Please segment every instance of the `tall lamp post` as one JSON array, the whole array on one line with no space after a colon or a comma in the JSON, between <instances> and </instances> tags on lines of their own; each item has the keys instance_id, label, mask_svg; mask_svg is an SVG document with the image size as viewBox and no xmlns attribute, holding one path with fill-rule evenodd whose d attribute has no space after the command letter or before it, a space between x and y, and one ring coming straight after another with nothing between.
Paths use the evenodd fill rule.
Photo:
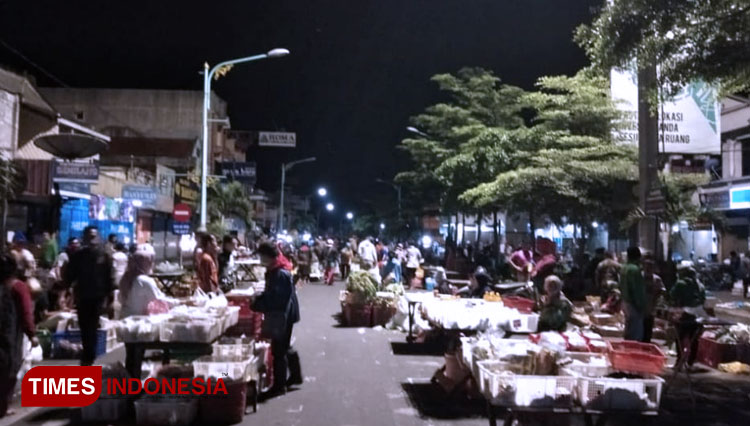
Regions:
<instances>
[{"instance_id":1,"label":"tall lamp post","mask_svg":"<svg viewBox=\"0 0 750 426\"><path fill-rule=\"evenodd\" d=\"M307 158L288 163L283 163L281 167L281 178L280 199L279 212L278 229L279 233L283 231L284 211L284 196L285 178L286 172L298 164L317 161L315 157Z\"/></svg>"},{"instance_id":2,"label":"tall lamp post","mask_svg":"<svg viewBox=\"0 0 750 426\"><path fill-rule=\"evenodd\" d=\"M205 231L207 222L207 186L208 164L208 125L209 121L208 114L210 107L211 79L217 72L221 75L225 74L233 65L248 62L269 58L276 58L288 55L290 50L281 48L271 49L268 53L225 61L220 63L209 69L208 63L204 63L204 96L202 120L202 131L203 135L202 140L201 167L201 192L200 231Z\"/></svg>"}]
</instances>

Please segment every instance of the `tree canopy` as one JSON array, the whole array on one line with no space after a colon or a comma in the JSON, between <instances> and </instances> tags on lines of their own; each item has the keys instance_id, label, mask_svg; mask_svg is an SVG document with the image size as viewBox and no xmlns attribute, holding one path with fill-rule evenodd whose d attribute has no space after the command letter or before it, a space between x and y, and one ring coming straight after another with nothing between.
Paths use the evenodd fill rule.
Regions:
<instances>
[{"instance_id":1,"label":"tree canopy","mask_svg":"<svg viewBox=\"0 0 750 426\"><path fill-rule=\"evenodd\" d=\"M662 84L669 94L674 94L691 81L700 80L721 85L726 93L750 88L750 9L750 0L713 0L709 1L661 0L613 0L606 3L597 19L590 25L577 28L575 39L586 51L594 66L607 71L613 67L623 68L637 58L646 58L659 66Z\"/></svg>"}]
</instances>

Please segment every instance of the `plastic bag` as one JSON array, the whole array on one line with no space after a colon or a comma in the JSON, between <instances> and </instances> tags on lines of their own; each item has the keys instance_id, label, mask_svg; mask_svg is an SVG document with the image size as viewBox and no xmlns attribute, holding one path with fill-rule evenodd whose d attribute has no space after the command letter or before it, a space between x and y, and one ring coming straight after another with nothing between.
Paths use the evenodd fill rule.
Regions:
<instances>
[{"instance_id":1,"label":"plastic bag","mask_svg":"<svg viewBox=\"0 0 750 426\"><path fill-rule=\"evenodd\" d=\"M28 356L29 361L32 363L38 363L42 362L43 358L43 351L41 345L37 345L37 346L31 348L31 350Z\"/></svg>"},{"instance_id":2,"label":"plastic bag","mask_svg":"<svg viewBox=\"0 0 750 426\"><path fill-rule=\"evenodd\" d=\"M149 302L147 306L147 312L149 315L169 313L169 305L166 301L156 299Z\"/></svg>"}]
</instances>

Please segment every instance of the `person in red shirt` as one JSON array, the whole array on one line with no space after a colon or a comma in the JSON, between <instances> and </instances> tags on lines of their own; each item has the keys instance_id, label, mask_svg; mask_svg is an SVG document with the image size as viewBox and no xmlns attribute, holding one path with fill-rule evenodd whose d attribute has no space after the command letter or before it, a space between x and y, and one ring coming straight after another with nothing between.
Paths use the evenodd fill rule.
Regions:
<instances>
[{"instance_id":1,"label":"person in red shirt","mask_svg":"<svg viewBox=\"0 0 750 426\"><path fill-rule=\"evenodd\" d=\"M33 317L33 306L29 289L25 283L17 278L17 264L13 256L3 254L0 258L0 417L10 414L8 408L15 387L17 374L23 362L23 335L27 336L34 346L38 346L38 341L35 335L35 327Z\"/></svg>"},{"instance_id":2,"label":"person in red shirt","mask_svg":"<svg viewBox=\"0 0 750 426\"><path fill-rule=\"evenodd\" d=\"M201 238L201 245L203 248L196 270L199 286L205 293L218 292L218 269L216 261L216 257L218 252L218 246L215 236L208 234L203 234Z\"/></svg>"},{"instance_id":3,"label":"person in red shirt","mask_svg":"<svg viewBox=\"0 0 750 426\"><path fill-rule=\"evenodd\" d=\"M528 243L525 243L514 252L512 254L508 260L508 262L515 272L517 281L520 282L525 282L529 280L529 265L533 265L533 254Z\"/></svg>"}]
</instances>

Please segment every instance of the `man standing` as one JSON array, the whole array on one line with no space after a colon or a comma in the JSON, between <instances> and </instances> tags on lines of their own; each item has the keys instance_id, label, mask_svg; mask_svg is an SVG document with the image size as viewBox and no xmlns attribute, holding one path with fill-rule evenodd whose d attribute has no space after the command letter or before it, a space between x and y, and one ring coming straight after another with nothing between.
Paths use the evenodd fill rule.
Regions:
<instances>
[{"instance_id":1,"label":"man standing","mask_svg":"<svg viewBox=\"0 0 750 426\"><path fill-rule=\"evenodd\" d=\"M218 252L218 245L216 239L213 235L205 233L201 237L201 241L202 251L196 271L199 287L206 293L216 292L219 290L218 281L218 268L216 263L216 259Z\"/></svg>"},{"instance_id":2,"label":"man standing","mask_svg":"<svg viewBox=\"0 0 750 426\"><path fill-rule=\"evenodd\" d=\"M627 262L622 268L619 285L625 310L625 327L624 338L627 340L642 341L644 336L644 319L646 307L646 291L640 263L641 253L639 247L630 247L627 251Z\"/></svg>"},{"instance_id":3,"label":"man standing","mask_svg":"<svg viewBox=\"0 0 750 426\"><path fill-rule=\"evenodd\" d=\"M368 237L363 241L359 244L358 253L361 260L363 262L362 269L368 271L373 268L377 267L377 252L375 247L372 241L372 237Z\"/></svg>"},{"instance_id":4,"label":"man standing","mask_svg":"<svg viewBox=\"0 0 750 426\"><path fill-rule=\"evenodd\" d=\"M655 273L656 268L656 264L652 255L646 255L643 260L643 269L644 283L646 290L646 305L644 321L644 332L643 341L649 343L652 337L655 318L655 309L660 298L666 293L661 277Z\"/></svg>"},{"instance_id":5,"label":"man standing","mask_svg":"<svg viewBox=\"0 0 750 426\"><path fill-rule=\"evenodd\" d=\"M97 332L99 328L99 318L114 286L114 278L115 274L111 256L107 254L101 246L97 227L89 226L84 229L83 242L83 247L72 255L70 262L65 270L64 281L69 286L74 286L74 296L76 303L83 350L81 357L81 366L91 366L96 358Z\"/></svg>"},{"instance_id":6,"label":"man standing","mask_svg":"<svg viewBox=\"0 0 750 426\"><path fill-rule=\"evenodd\" d=\"M610 252L606 252L604 255L604 259L599 262L595 271L595 294L600 296L603 303L607 298L612 290L618 285L621 266L615 259L614 253Z\"/></svg>"},{"instance_id":7,"label":"man standing","mask_svg":"<svg viewBox=\"0 0 750 426\"><path fill-rule=\"evenodd\" d=\"M346 243L340 254L340 268L341 278L344 282L348 279L351 269L351 261L353 256L353 252L351 248L351 243Z\"/></svg>"},{"instance_id":8,"label":"man standing","mask_svg":"<svg viewBox=\"0 0 750 426\"><path fill-rule=\"evenodd\" d=\"M417 269L418 269L423 261L423 258L420 250L416 247L414 243L410 243L408 248L406 252L407 259L406 260L406 272L405 274L407 282L407 287L412 288Z\"/></svg>"},{"instance_id":9,"label":"man standing","mask_svg":"<svg viewBox=\"0 0 750 426\"><path fill-rule=\"evenodd\" d=\"M263 333L266 337L271 339L271 347L273 358L273 384L267 396L277 396L285 393L288 386L303 384L303 379L298 355L291 347L292 326L300 320L300 309L294 284L290 273L282 267L279 257L279 250L272 244L267 242L260 245L257 252L260 256L261 264L266 267L265 290L253 301L252 310L265 313Z\"/></svg>"},{"instance_id":10,"label":"man standing","mask_svg":"<svg viewBox=\"0 0 750 426\"><path fill-rule=\"evenodd\" d=\"M107 254L111 256L116 252L116 246L118 242L118 239L116 234L112 233L108 235L107 241L105 244L104 249Z\"/></svg>"}]
</instances>

